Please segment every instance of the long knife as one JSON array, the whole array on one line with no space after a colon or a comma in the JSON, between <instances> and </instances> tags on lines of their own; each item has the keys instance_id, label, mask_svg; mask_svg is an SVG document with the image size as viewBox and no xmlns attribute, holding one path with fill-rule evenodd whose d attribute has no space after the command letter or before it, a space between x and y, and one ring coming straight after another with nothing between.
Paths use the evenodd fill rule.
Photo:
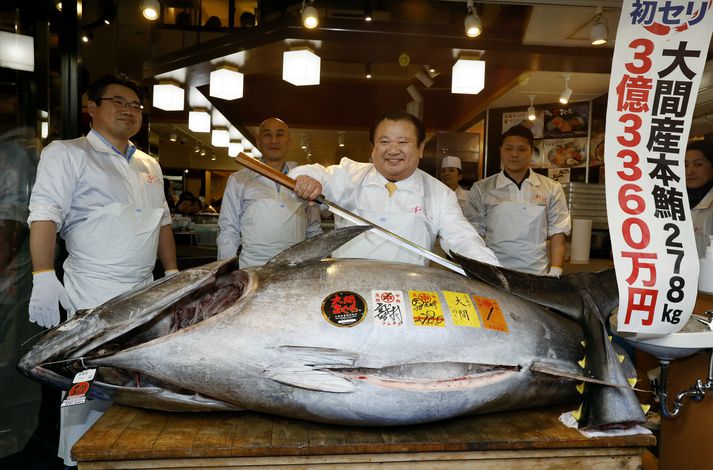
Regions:
<instances>
[{"instance_id":1,"label":"long knife","mask_svg":"<svg viewBox=\"0 0 713 470\"><path fill-rule=\"evenodd\" d=\"M328 200L322 194L314 200L326 206L330 212L358 225L366 225L372 227L373 231L384 238L417 254L427 258L449 269L465 276L465 272L459 265L452 262L411 241L396 234L364 218L351 212ZM271 180L289 189L294 191L295 187L295 180L281 172L276 170L264 163L251 157L246 154L241 152L236 156L236 161L246 167Z\"/></svg>"}]
</instances>

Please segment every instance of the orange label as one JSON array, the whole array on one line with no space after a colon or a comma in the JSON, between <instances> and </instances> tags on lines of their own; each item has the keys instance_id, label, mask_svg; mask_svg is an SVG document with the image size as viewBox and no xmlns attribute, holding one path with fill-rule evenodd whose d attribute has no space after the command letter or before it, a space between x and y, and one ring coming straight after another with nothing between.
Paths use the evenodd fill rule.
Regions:
<instances>
[{"instance_id":1,"label":"orange label","mask_svg":"<svg viewBox=\"0 0 713 470\"><path fill-rule=\"evenodd\" d=\"M496 300L484 297L474 295L473 298L485 328L504 332L508 332L508 329L505 318Z\"/></svg>"}]
</instances>

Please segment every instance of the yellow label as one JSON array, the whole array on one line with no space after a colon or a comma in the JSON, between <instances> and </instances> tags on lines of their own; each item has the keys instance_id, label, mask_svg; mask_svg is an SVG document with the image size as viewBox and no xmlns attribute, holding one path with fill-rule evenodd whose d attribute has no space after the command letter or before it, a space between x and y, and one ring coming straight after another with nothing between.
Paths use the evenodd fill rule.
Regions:
<instances>
[{"instance_id":1,"label":"yellow label","mask_svg":"<svg viewBox=\"0 0 713 470\"><path fill-rule=\"evenodd\" d=\"M455 325L480 328L481 326L476 310L468 294L464 293L447 291L443 291L445 299L451 313L452 318Z\"/></svg>"},{"instance_id":2,"label":"yellow label","mask_svg":"<svg viewBox=\"0 0 713 470\"><path fill-rule=\"evenodd\" d=\"M496 300L484 297L474 295L473 298L485 328L504 332L508 332L508 329L505 318Z\"/></svg>"},{"instance_id":3,"label":"yellow label","mask_svg":"<svg viewBox=\"0 0 713 470\"><path fill-rule=\"evenodd\" d=\"M436 292L420 291L413 291L409 290L409 302L411 306L413 321L416 326L445 327L445 322L440 301Z\"/></svg>"}]
</instances>

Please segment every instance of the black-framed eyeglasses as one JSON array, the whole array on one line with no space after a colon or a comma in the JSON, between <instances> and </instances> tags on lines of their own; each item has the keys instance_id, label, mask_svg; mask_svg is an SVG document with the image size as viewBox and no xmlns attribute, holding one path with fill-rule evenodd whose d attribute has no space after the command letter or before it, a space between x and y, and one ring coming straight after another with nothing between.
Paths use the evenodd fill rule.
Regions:
<instances>
[{"instance_id":1,"label":"black-framed eyeglasses","mask_svg":"<svg viewBox=\"0 0 713 470\"><path fill-rule=\"evenodd\" d=\"M104 98L100 98L94 101L110 101L117 106L123 108L129 108L133 110L140 111L144 109L143 105L138 102L134 101L128 102L123 99L119 97L108 97Z\"/></svg>"}]
</instances>

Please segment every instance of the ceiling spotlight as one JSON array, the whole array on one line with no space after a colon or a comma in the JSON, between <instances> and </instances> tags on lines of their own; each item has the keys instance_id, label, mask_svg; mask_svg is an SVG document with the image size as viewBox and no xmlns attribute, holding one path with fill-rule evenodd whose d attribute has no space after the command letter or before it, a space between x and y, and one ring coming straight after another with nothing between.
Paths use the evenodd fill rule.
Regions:
<instances>
[{"instance_id":1,"label":"ceiling spotlight","mask_svg":"<svg viewBox=\"0 0 713 470\"><path fill-rule=\"evenodd\" d=\"M338 134L338 146L341 148L345 146L344 139L344 131L339 131Z\"/></svg>"},{"instance_id":2,"label":"ceiling spotlight","mask_svg":"<svg viewBox=\"0 0 713 470\"><path fill-rule=\"evenodd\" d=\"M195 144L193 149L194 153L199 153L201 149L199 145L197 143Z\"/></svg>"},{"instance_id":3,"label":"ceiling spotlight","mask_svg":"<svg viewBox=\"0 0 713 470\"><path fill-rule=\"evenodd\" d=\"M200 156L204 156L206 155L206 151L205 148L201 148L200 152Z\"/></svg>"},{"instance_id":4,"label":"ceiling spotlight","mask_svg":"<svg viewBox=\"0 0 713 470\"><path fill-rule=\"evenodd\" d=\"M469 37L476 37L480 35L482 31L482 26L481 21L473 4L473 0L467 0L467 14L464 22L466 35Z\"/></svg>"},{"instance_id":5,"label":"ceiling spotlight","mask_svg":"<svg viewBox=\"0 0 713 470\"><path fill-rule=\"evenodd\" d=\"M214 150L211 155L210 161L211 159L211 161L215 161L216 159L216 155Z\"/></svg>"},{"instance_id":6,"label":"ceiling spotlight","mask_svg":"<svg viewBox=\"0 0 713 470\"><path fill-rule=\"evenodd\" d=\"M565 88L560 96L559 100L561 104L567 104L572 94L572 90L569 86L568 84L571 77L571 74L566 74L563 76L565 80Z\"/></svg>"},{"instance_id":7,"label":"ceiling spotlight","mask_svg":"<svg viewBox=\"0 0 713 470\"><path fill-rule=\"evenodd\" d=\"M310 4L306 6L306 0L303 0L302 5L301 14L302 22L305 27L309 29L313 29L317 27L319 23L319 19L318 14L316 8L312 4L314 0L310 0Z\"/></svg>"},{"instance_id":8,"label":"ceiling spotlight","mask_svg":"<svg viewBox=\"0 0 713 470\"><path fill-rule=\"evenodd\" d=\"M93 31L89 30L81 34L81 39L83 43L87 43L91 41L93 38L94 37L92 32Z\"/></svg>"},{"instance_id":9,"label":"ceiling spotlight","mask_svg":"<svg viewBox=\"0 0 713 470\"><path fill-rule=\"evenodd\" d=\"M601 6L598 6L596 9L594 22L591 27L590 33L591 45L601 45L606 44L607 40L608 32L608 28L606 22L602 19L603 10Z\"/></svg>"},{"instance_id":10,"label":"ceiling spotlight","mask_svg":"<svg viewBox=\"0 0 713 470\"><path fill-rule=\"evenodd\" d=\"M534 100L535 96L533 95L529 95L530 103L530 105L527 112L529 121L533 121L536 120L536 113L534 105Z\"/></svg>"},{"instance_id":11,"label":"ceiling spotlight","mask_svg":"<svg viewBox=\"0 0 713 470\"><path fill-rule=\"evenodd\" d=\"M301 136L300 141L300 146L302 150L306 150L308 146L309 142L308 141L308 137L306 136Z\"/></svg>"},{"instance_id":12,"label":"ceiling spotlight","mask_svg":"<svg viewBox=\"0 0 713 470\"><path fill-rule=\"evenodd\" d=\"M57 10L61 12L62 10L62 2L60 1L55 1L55 6Z\"/></svg>"},{"instance_id":13,"label":"ceiling spotlight","mask_svg":"<svg viewBox=\"0 0 713 470\"><path fill-rule=\"evenodd\" d=\"M372 78L371 65L370 63L366 63L366 69L365 76L367 79L371 79Z\"/></svg>"},{"instance_id":14,"label":"ceiling spotlight","mask_svg":"<svg viewBox=\"0 0 713 470\"><path fill-rule=\"evenodd\" d=\"M143 17L151 21L154 21L158 19L161 6L158 0L142 0L140 7Z\"/></svg>"},{"instance_id":15,"label":"ceiling spotlight","mask_svg":"<svg viewBox=\"0 0 713 470\"><path fill-rule=\"evenodd\" d=\"M366 0L364 6L364 20L367 22L371 22L373 19L372 4L371 0Z\"/></svg>"},{"instance_id":16,"label":"ceiling spotlight","mask_svg":"<svg viewBox=\"0 0 713 470\"><path fill-rule=\"evenodd\" d=\"M176 132L172 132L169 134L169 138L170 142L176 142L177 140L177 136Z\"/></svg>"}]
</instances>

